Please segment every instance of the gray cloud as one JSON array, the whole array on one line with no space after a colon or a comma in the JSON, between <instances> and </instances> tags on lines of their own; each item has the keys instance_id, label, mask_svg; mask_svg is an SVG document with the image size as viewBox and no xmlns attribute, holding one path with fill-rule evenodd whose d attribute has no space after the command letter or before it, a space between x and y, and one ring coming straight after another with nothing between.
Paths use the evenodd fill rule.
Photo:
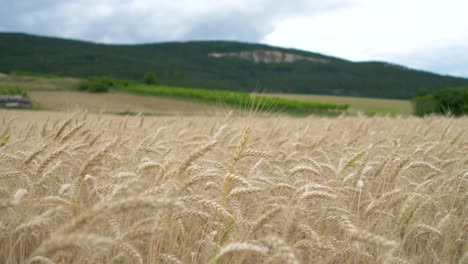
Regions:
<instances>
[{"instance_id":1,"label":"gray cloud","mask_svg":"<svg viewBox=\"0 0 468 264\"><path fill-rule=\"evenodd\" d=\"M77 1L43 0L18 0L8 1L0 13L0 19L1 29L5 31L16 31L83 39L101 42L126 43L153 42L173 40L208 39L226 39L244 41L260 41L264 36L272 31L276 22L289 16L304 15L313 15L323 11L339 8L347 5L349 0L315 1L299 0L289 3L271 0L251 1L246 0L230 1L216 1L212 0L192 1L183 0L172 3L160 1L138 0L81 0Z\"/></svg>"}]
</instances>

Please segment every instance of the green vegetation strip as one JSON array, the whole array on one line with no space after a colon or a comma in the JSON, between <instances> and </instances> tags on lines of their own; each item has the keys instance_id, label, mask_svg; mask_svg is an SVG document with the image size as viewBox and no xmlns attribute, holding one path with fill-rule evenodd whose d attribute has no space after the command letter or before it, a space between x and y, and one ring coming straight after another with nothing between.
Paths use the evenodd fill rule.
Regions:
<instances>
[{"instance_id":1,"label":"green vegetation strip","mask_svg":"<svg viewBox=\"0 0 468 264\"><path fill-rule=\"evenodd\" d=\"M17 95L26 97L27 95L27 93L22 89L18 87L1 87L0 90L0 95Z\"/></svg>"},{"instance_id":2,"label":"green vegetation strip","mask_svg":"<svg viewBox=\"0 0 468 264\"><path fill-rule=\"evenodd\" d=\"M117 89L133 93L156 96L160 96L200 101L210 103L214 103L218 102L228 106L246 109L273 111L281 111L290 113L301 114L321 113L322 114L338 114L347 110L348 104L340 104L326 103L310 102L273 97L259 96L243 92L234 92L222 90L214 90L163 86L141 85L130 85L126 87L121 86Z\"/></svg>"},{"instance_id":3,"label":"green vegetation strip","mask_svg":"<svg viewBox=\"0 0 468 264\"><path fill-rule=\"evenodd\" d=\"M9 73L12 75L19 76L34 77L51 78L60 78L60 76L55 74L44 73L34 72L24 71L14 70Z\"/></svg>"}]
</instances>

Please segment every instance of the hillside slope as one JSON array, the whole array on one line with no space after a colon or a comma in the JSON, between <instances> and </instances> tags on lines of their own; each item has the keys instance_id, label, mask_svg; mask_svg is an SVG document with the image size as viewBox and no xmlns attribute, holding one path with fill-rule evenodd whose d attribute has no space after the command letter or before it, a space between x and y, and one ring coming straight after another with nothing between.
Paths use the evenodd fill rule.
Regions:
<instances>
[{"instance_id":1,"label":"hillside slope","mask_svg":"<svg viewBox=\"0 0 468 264\"><path fill-rule=\"evenodd\" d=\"M353 62L309 52L273 47L265 45L234 42L216 41L181 42L133 45L106 45L79 41L12 33L0 33L0 72L8 72L15 70L49 73L67 76L85 77L100 75L108 75L120 78L142 80L143 74L154 71L160 84L196 87L252 91L260 81L263 89L268 92L341 95L392 98L409 98L414 96L418 90L433 91L448 87L468 85L468 79L445 76L409 69L401 66L379 62Z\"/></svg>"}]
</instances>

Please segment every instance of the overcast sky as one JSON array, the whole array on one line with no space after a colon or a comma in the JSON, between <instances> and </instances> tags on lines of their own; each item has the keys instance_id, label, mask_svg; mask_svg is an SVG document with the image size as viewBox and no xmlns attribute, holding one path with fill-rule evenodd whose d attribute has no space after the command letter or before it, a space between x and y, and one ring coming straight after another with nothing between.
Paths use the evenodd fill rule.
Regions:
<instances>
[{"instance_id":1,"label":"overcast sky","mask_svg":"<svg viewBox=\"0 0 468 264\"><path fill-rule=\"evenodd\" d=\"M357 61L372 60L382 60L439 73L468 77L468 24L465 17L468 12L468 0L291 0L287 1L259 0L175 0L171 1L153 0L0 0L0 32L21 32L86 40L109 43L131 43L198 40L231 40L257 42L280 46L297 48Z\"/></svg>"}]
</instances>

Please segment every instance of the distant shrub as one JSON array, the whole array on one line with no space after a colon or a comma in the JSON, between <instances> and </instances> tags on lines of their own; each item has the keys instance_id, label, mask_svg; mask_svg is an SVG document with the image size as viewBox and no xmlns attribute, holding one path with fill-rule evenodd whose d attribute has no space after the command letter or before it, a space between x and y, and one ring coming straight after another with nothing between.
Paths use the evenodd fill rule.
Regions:
<instances>
[{"instance_id":1,"label":"distant shrub","mask_svg":"<svg viewBox=\"0 0 468 264\"><path fill-rule=\"evenodd\" d=\"M450 115L459 116L468 114L468 86L463 88L450 88L442 90L433 94L428 93L420 94L413 99L414 115L422 116L433 113L446 115Z\"/></svg>"},{"instance_id":2,"label":"distant shrub","mask_svg":"<svg viewBox=\"0 0 468 264\"><path fill-rule=\"evenodd\" d=\"M436 102L433 95L431 94L426 94L424 95L420 95L414 98L413 100L413 104L414 114L418 116L423 116L430 113L434 113L435 111L436 106Z\"/></svg>"},{"instance_id":3,"label":"distant shrub","mask_svg":"<svg viewBox=\"0 0 468 264\"><path fill-rule=\"evenodd\" d=\"M106 76L94 76L96 77L91 77L86 80L82 81L78 86L78 90L91 92L94 93L102 93L107 92L110 90L108 89L117 88L125 88L132 84L137 84L134 81L117 79L112 77Z\"/></svg>"},{"instance_id":4,"label":"distant shrub","mask_svg":"<svg viewBox=\"0 0 468 264\"><path fill-rule=\"evenodd\" d=\"M85 80L87 81L82 81L79 85L78 89L81 90L90 92L95 93L101 93L108 92L109 88L109 86L105 83L97 81L91 80Z\"/></svg>"},{"instance_id":5,"label":"distant shrub","mask_svg":"<svg viewBox=\"0 0 468 264\"><path fill-rule=\"evenodd\" d=\"M144 76L144 80L145 84L149 85L153 85L156 84L156 77L154 73L148 73Z\"/></svg>"},{"instance_id":6,"label":"distant shrub","mask_svg":"<svg viewBox=\"0 0 468 264\"><path fill-rule=\"evenodd\" d=\"M115 87L116 87L122 82L111 77L104 76L100 76L98 77L92 77L86 80L81 82L79 85L78 90L89 91L87 92L98 93L103 93L108 92L110 88Z\"/></svg>"}]
</instances>

